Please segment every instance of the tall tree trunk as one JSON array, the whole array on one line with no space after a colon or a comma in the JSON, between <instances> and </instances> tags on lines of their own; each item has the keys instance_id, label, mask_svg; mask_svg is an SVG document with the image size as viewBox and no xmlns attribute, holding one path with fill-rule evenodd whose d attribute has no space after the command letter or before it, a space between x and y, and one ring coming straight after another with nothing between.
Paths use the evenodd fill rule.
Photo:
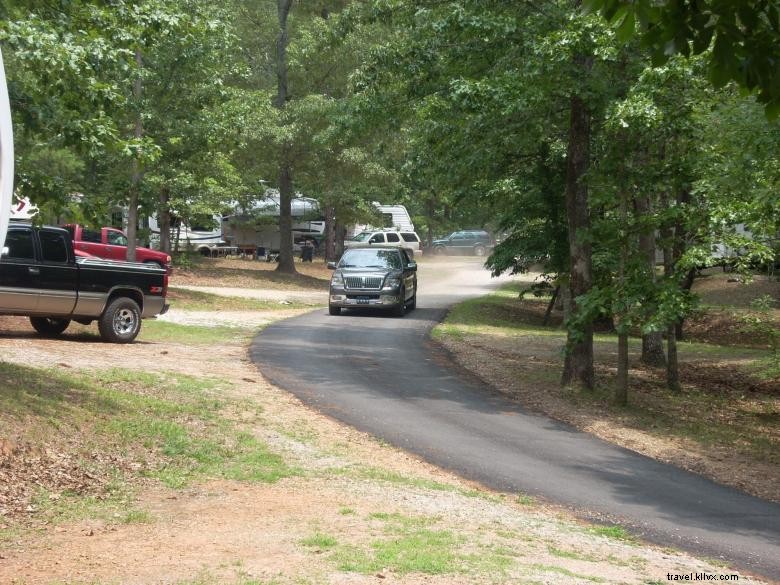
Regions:
<instances>
[{"instance_id":1,"label":"tall tree trunk","mask_svg":"<svg viewBox=\"0 0 780 585\"><path fill-rule=\"evenodd\" d=\"M333 206L325 206L324 210L325 220L325 244L324 255L326 261L334 261L337 259L336 254L336 233L335 212Z\"/></svg>"},{"instance_id":2,"label":"tall tree trunk","mask_svg":"<svg viewBox=\"0 0 780 585\"><path fill-rule=\"evenodd\" d=\"M169 254L171 253L171 217L169 201L170 194L168 188L164 186L160 189L158 215L158 225L160 233L160 250Z\"/></svg>"},{"instance_id":3,"label":"tall tree trunk","mask_svg":"<svg viewBox=\"0 0 780 585\"><path fill-rule=\"evenodd\" d=\"M688 232L682 218L682 213L675 225L675 236L673 252L674 261L677 262L683 255L687 248ZM689 189L685 188L679 190L677 196L677 204L681 209L690 204L691 200L691 193ZM681 287L685 290L689 292L693 284L696 272L695 269L690 269L682 280ZM683 329L684 319L679 319L675 325L675 333L678 340L683 339Z\"/></svg>"},{"instance_id":4,"label":"tall tree trunk","mask_svg":"<svg viewBox=\"0 0 780 585\"><path fill-rule=\"evenodd\" d=\"M667 359L666 370L667 386L671 391L676 393L680 392L678 362L676 336L676 323L672 322L667 326ZM667 279L674 278L675 266L674 249L674 245L673 241L675 237L674 228L668 226L663 228L661 234L664 244L663 250L664 266L664 274Z\"/></svg>"},{"instance_id":5,"label":"tall tree trunk","mask_svg":"<svg viewBox=\"0 0 780 585\"><path fill-rule=\"evenodd\" d=\"M140 158L140 153L137 153L133 160L128 202L128 220L127 231L128 243L126 255L128 261L136 261L136 249L140 184L143 176ZM143 88L141 74L143 63L142 53L139 46L135 51L135 58L138 74L134 82L133 93L137 109L134 127L134 136L139 142L143 135L143 127L141 113Z\"/></svg>"},{"instance_id":6,"label":"tall tree trunk","mask_svg":"<svg viewBox=\"0 0 780 585\"><path fill-rule=\"evenodd\" d=\"M659 331L642 335L642 347L641 362L647 365L657 367L664 366L666 362L663 345L663 333ZM639 233L639 251L646 264L649 279L654 283L656 279L656 239L654 225ZM635 200L635 209L638 216L643 217L649 217L652 211L649 196L640 194Z\"/></svg>"},{"instance_id":7,"label":"tall tree trunk","mask_svg":"<svg viewBox=\"0 0 780 585\"><path fill-rule=\"evenodd\" d=\"M292 167L290 159L290 150L288 145L282 145L279 160L279 173L280 215L279 221L280 237L280 250L277 271L295 275L296 271L293 254L293 248L291 205L293 194ZM288 32L288 17L292 7L292 0L277 0L278 24L279 28L276 45L276 61L278 89L275 101L275 107L281 110L285 109L288 96L288 79L287 56Z\"/></svg>"},{"instance_id":8,"label":"tall tree trunk","mask_svg":"<svg viewBox=\"0 0 780 585\"><path fill-rule=\"evenodd\" d=\"M588 198L588 188L585 177L589 164L590 124L590 111L581 96L573 95L570 100L570 127L567 157L566 190L565 196L569 235L570 275L569 279L571 311L572 316L576 316L580 309L575 299L588 292L592 286L592 248L587 236L590 228L590 222ZM587 321L578 336L570 327L568 331L566 356L561 380L563 385L576 383L587 389L592 389L594 385L593 356L593 324Z\"/></svg>"},{"instance_id":9,"label":"tall tree trunk","mask_svg":"<svg viewBox=\"0 0 780 585\"><path fill-rule=\"evenodd\" d=\"M629 366L628 343L628 331L624 309L616 314L618 322L618 357L616 386L614 398L617 404L625 406L628 401L628 374ZM618 278L620 289L625 295L626 287L626 273L629 251L629 236L627 233L622 236ZM627 210L628 196L624 188L620 196L620 218L624 229L628 230L628 215Z\"/></svg>"},{"instance_id":10,"label":"tall tree trunk","mask_svg":"<svg viewBox=\"0 0 780 585\"><path fill-rule=\"evenodd\" d=\"M279 225L280 235L280 245L279 262L277 271L289 274L294 274L297 272L295 267L293 253L292 219L291 212L291 204L293 193L293 187L291 173L289 165L282 163L280 168L279 179L280 209Z\"/></svg>"}]
</instances>

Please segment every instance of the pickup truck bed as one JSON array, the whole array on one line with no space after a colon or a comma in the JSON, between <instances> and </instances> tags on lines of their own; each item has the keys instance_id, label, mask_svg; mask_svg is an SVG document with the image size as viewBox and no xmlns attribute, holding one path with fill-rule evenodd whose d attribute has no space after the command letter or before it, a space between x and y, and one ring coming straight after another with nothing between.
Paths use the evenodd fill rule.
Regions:
<instances>
[{"instance_id":1,"label":"pickup truck bed","mask_svg":"<svg viewBox=\"0 0 780 585\"><path fill-rule=\"evenodd\" d=\"M51 227L36 228L28 224L15 224L9 227L5 248L0 256L0 314L29 316L33 326L39 333L50 336L62 333L72 320L85 324L96 321L103 340L119 343L132 342L140 332L141 320L167 311L166 298L168 277L166 271L154 265L111 261L89 258L75 258L71 237L65 229Z\"/></svg>"}]
</instances>

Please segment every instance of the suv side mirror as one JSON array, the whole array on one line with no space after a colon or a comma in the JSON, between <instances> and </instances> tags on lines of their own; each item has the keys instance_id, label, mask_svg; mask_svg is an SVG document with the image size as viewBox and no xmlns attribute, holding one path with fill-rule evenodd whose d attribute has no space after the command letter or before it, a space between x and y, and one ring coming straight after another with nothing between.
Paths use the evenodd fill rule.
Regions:
<instances>
[{"instance_id":1,"label":"suv side mirror","mask_svg":"<svg viewBox=\"0 0 780 585\"><path fill-rule=\"evenodd\" d=\"M10 252L9 247L5 246L4 246L0 252L0 257L4 257L8 256Z\"/></svg>"},{"instance_id":2,"label":"suv side mirror","mask_svg":"<svg viewBox=\"0 0 780 585\"><path fill-rule=\"evenodd\" d=\"M417 264L414 262L409 262L406 266L407 269L415 271L417 270Z\"/></svg>"},{"instance_id":3,"label":"suv side mirror","mask_svg":"<svg viewBox=\"0 0 780 585\"><path fill-rule=\"evenodd\" d=\"M327 263L327 268L332 270L335 269L336 269L336 262L332 261L331 261Z\"/></svg>"}]
</instances>

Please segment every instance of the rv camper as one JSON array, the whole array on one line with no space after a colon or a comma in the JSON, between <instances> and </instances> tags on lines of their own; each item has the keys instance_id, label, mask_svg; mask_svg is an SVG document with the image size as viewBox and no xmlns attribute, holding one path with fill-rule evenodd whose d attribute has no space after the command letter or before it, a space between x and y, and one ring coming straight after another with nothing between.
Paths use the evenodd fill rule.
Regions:
<instances>
[{"instance_id":1,"label":"rv camper","mask_svg":"<svg viewBox=\"0 0 780 585\"><path fill-rule=\"evenodd\" d=\"M213 215L210 222L201 222L204 224L188 224L178 217L172 217L170 239L172 248L180 250L193 250L204 256L211 256L217 249L226 245L223 235L221 215ZM159 250L160 234L160 227L156 216L148 217L151 247Z\"/></svg>"},{"instance_id":2,"label":"rv camper","mask_svg":"<svg viewBox=\"0 0 780 585\"><path fill-rule=\"evenodd\" d=\"M279 196L277 191L269 190L263 200L248 209L239 209L233 214L223 217L222 224L223 233L228 244L237 248L242 252L272 259L278 255L280 248L279 218L280 212ZM318 203L315 199L299 196L292 199L291 209L293 224L293 251L298 252L306 240L318 243L325 229L325 223L322 219Z\"/></svg>"},{"instance_id":3,"label":"rv camper","mask_svg":"<svg viewBox=\"0 0 780 585\"><path fill-rule=\"evenodd\" d=\"M347 237L353 237L362 232L372 230L387 228L394 228L400 231L414 232L415 230L408 211L404 205L383 205L377 202L373 202L374 206L381 215L383 219L383 225L373 225L365 224L353 226L347 233Z\"/></svg>"}]
</instances>

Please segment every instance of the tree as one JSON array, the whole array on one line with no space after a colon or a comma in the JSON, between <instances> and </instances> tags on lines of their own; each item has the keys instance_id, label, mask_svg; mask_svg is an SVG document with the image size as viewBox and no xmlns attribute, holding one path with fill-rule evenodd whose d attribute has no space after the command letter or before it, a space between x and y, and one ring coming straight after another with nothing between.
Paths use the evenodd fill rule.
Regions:
<instances>
[{"instance_id":1,"label":"tree","mask_svg":"<svg viewBox=\"0 0 780 585\"><path fill-rule=\"evenodd\" d=\"M780 115L780 71L777 66L780 56L780 8L775 0L664 0L660 2L652 0L585 0L584 5L587 10L600 11L606 19L617 26L618 35L625 40L638 30L644 45L649 49L654 65L663 65L674 54L686 56L704 54L707 62L710 79L717 89L723 87L730 81L736 82L740 87L757 92L759 102L765 105L767 115L773 119Z\"/></svg>"}]
</instances>

